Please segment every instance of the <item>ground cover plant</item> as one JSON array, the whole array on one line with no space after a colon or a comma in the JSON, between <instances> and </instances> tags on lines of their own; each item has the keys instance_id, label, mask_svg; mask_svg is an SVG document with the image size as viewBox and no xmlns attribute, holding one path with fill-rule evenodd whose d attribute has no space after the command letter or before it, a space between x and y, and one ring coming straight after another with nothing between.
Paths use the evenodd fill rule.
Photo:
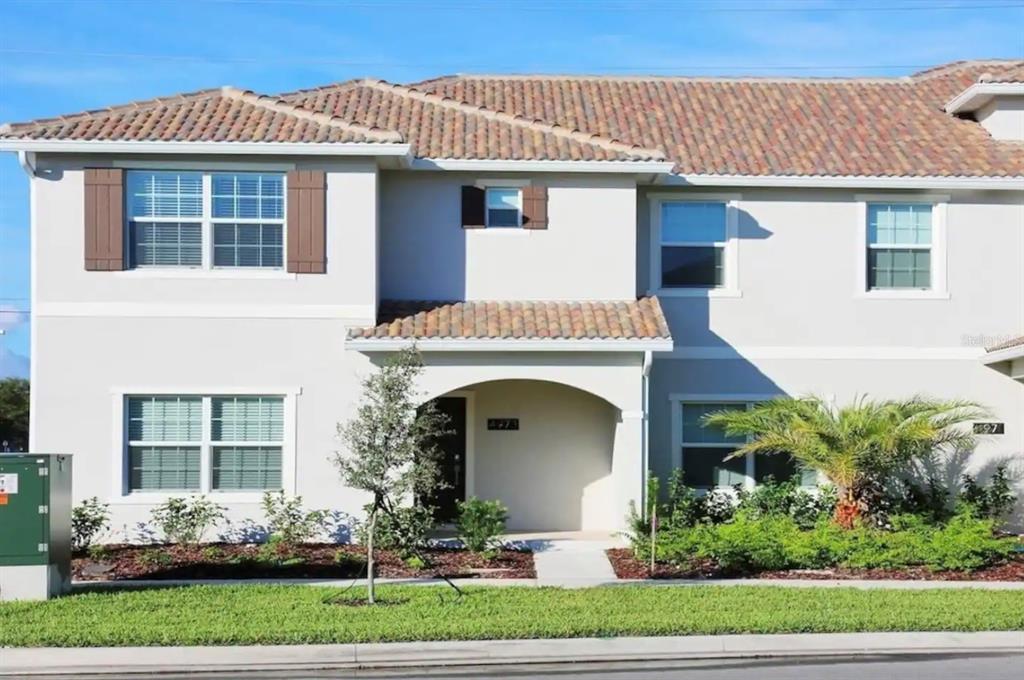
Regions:
<instances>
[{"instance_id":1,"label":"ground cover plant","mask_svg":"<svg viewBox=\"0 0 1024 680\"><path fill-rule=\"evenodd\" d=\"M360 592L312 586L261 586L251 585L103 591L76 594L41 603L0 603L0 646L232 645L373 642L388 641L551 638L653 635L883 631L954 631L1019 630L1024 628L1024 591L942 590L877 590L707 586L685 587L630 586L573 590L541 588L467 588L461 598L448 587L379 586L377 606L366 606Z\"/></svg>"}]
</instances>

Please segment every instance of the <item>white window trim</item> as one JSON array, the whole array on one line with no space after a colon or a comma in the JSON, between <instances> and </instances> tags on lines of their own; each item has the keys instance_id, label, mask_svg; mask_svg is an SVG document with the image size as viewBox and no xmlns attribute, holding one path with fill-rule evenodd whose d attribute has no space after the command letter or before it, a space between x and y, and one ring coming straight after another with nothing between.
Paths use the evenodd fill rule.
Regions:
<instances>
[{"instance_id":1,"label":"white window trim","mask_svg":"<svg viewBox=\"0 0 1024 680\"><path fill-rule=\"evenodd\" d=\"M217 396L283 396L283 417L282 460L281 459L282 489L286 495L296 494L296 442L297 398L303 391L297 387L266 387L260 388L212 387L164 387L141 386L115 388L111 391L112 405L111 494L108 500L113 504L155 505L176 497L194 498L205 494L223 504L259 504L264 492L217 491L212 489L212 444L209 433L211 398ZM189 442L188 446L201 446L200 491L130 492L128 480L128 427L125 411L126 398L138 395L183 396L200 396L203 400L203 434L200 442ZM229 445L231 442L216 442L217 445Z\"/></svg>"},{"instance_id":2,"label":"white window trim","mask_svg":"<svg viewBox=\"0 0 1024 680\"><path fill-rule=\"evenodd\" d=\"M485 230L489 230L493 229L496 232L506 230L515 232L522 229L523 225L523 186L517 186L510 183L494 183L484 187L485 194L484 199ZM490 210L488 202L488 194L492 190L509 190L514 189L518 191L518 199L517 222L516 226L499 226L492 227L490 223Z\"/></svg>"},{"instance_id":3,"label":"white window trim","mask_svg":"<svg viewBox=\"0 0 1024 680\"><path fill-rule=\"evenodd\" d=\"M683 461L682 449L684 444L682 436L682 404L687 403L720 403L724 404L745 403L748 409L757 403L785 396L784 394L746 393L727 394L673 393L669 395L671 415L670 421L672 454L671 461L673 470L682 469ZM755 456L747 455L746 462L744 489L755 489ZM710 448L735 448L735 444L705 444ZM727 486L716 486L714 490L732 490ZM825 479L818 473L816 483L821 484ZM827 395L827 400L834 401L834 395Z\"/></svg>"},{"instance_id":4,"label":"white window trim","mask_svg":"<svg viewBox=\"0 0 1024 680\"><path fill-rule=\"evenodd\" d=\"M655 193L648 195L649 205L650 281L648 294L666 297L738 298L743 295L739 283L739 253L738 220L740 203L743 195L732 193ZM688 242L680 245L695 246L703 245L724 246L723 260L724 272L723 286L711 288L670 288L662 287L661 276L661 205L667 202L723 202L726 208L726 242L705 243Z\"/></svg>"},{"instance_id":5,"label":"white window trim","mask_svg":"<svg viewBox=\"0 0 1024 680\"><path fill-rule=\"evenodd\" d=\"M201 175L202 187L202 215L198 218L166 217L148 217L137 220L158 223L201 222L201 266L148 265L140 266L135 263L135 254L131 247L131 231L130 224L135 218L130 209L131 197L128 191L128 180L125 176L124 242L125 246L125 259L129 266L124 270L115 273L120 276L143 278L217 278L240 279L295 279L295 274L287 271L288 244L287 211L288 207L287 173L280 166L272 168L254 167L213 167L209 164L198 164L194 167L185 168L179 165L165 167L139 166L126 167L127 172L152 170L166 172L197 173ZM212 174L232 174L235 173L282 174L282 218L262 219L213 218L212 213ZM280 267L213 266L213 251L214 225L219 223L265 224L280 224L282 228L282 262Z\"/></svg>"},{"instance_id":6,"label":"white window trim","mask_svg":"<svg viewBox=\"0 0 1024 680\"><path fill-rule=\"evenodd\" d=\"M950 195L919 194L861 194L854 197L857 204L856 280L855 297L862 299L895 300L950 300L947 281L948 265L947 234L947 214ZM869 203L891 203L928 205L932 206L931 289L891 289L869 290L867 273L869 243L868 222L868 207Z\"/></svg>"}]
</instances>

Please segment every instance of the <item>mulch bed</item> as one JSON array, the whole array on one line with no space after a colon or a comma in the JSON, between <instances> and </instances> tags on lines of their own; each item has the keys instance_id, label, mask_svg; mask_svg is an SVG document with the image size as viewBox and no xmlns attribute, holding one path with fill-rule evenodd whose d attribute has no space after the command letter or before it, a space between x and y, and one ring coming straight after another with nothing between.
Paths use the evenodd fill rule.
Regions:
<instances>
[{"instance_id":1,"label":"mulch bed","mask_svg":"<svg viewBox=\"0 0 1024 680\"><path fill-rule=\"evenodd\" d=\"M652 575L648 564L636 559L630 549L618 548L606 551L618 579L708 579L741 577L772 580L812 579L817 580L922 580L963 581L1024 581L1024 555L1017 555L1006 562L973 572L951 571L935 572L923 567L912 567L900 569L857 569L841 568L817 570L794 570L762 572L753 574L725 574L711 561L697 561L685 566L658 562Z\"/></svg>"},{"instance_id":2,"label":"mulch bed","mask_svg":"<svg viewBox=\"0 0 1024 680\"><path fill-rule=\"evenodd\" d=\"M366 555L363 546L330 544L303 544L285 553L267 554L254 544L205 544L198 546L170 545L105 545L101 555L76 555L72 561L73 578L84 581L171 579L357 578L366 576ZM392 551L376 551L376 571L378 578L427 578L443 576L450 578L535 578L533 555L529 551L502 550L492 559L463 550L435 547L421 551L428 564L422 568L411 566Z\"/></svg>"}]
</instances>

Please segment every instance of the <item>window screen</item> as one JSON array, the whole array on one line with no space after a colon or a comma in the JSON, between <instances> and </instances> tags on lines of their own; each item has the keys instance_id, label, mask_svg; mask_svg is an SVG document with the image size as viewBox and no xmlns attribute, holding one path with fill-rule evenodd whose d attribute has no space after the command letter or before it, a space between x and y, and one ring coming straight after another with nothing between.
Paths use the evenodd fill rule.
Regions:
<instances>
[{"instance_id":1,"label":"window screen","mask_svg":"<svg viewBox=\"0 0 1024 680\"><path fill-rule=\"evenodd\" d=\"M870 289L930 289L931 280L932 206L915 204L868 204L868 285Z\"/></svg>"}]
</instances>

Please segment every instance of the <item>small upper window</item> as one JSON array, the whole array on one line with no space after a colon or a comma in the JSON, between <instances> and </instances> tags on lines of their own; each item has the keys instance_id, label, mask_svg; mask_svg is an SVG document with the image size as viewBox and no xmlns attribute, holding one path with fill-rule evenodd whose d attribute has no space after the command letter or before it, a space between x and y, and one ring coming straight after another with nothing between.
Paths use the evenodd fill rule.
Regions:
<instances>
[{"instance_id":1,"label":"small upper window","mask_svg":"<svg viewBox=\"0 0 1024 680\"><path fill-rule=\"evenodd\" d=\"M724 264L727 241L727 215L725 202L709 202L675 201L661 203L661 286L667 288L712 288L723 287L725 279Z\"/></svg>"},{"instance_id":2,"label":"small upper window","mask_svg":"<svg viewBox=\"0 0 1024 680\"><path fill-rule=\"evenodd\" d=\"M931 271L932 229L932 206L923 204L868 204L868 256L867 261L869 289L930 289L932 285Z\"/></svg>"},{"instance_id":3,"label":"small upper window","mask_svg":"<svg viewBox=\"0 0 1024 680\"><path fill-rule=\"evenodd\" d=\"M486 226L490 228L497 228L520 227L522 223L522 193L520 188L488 187L486 191Z\"/></svg>"}]
</instances>

